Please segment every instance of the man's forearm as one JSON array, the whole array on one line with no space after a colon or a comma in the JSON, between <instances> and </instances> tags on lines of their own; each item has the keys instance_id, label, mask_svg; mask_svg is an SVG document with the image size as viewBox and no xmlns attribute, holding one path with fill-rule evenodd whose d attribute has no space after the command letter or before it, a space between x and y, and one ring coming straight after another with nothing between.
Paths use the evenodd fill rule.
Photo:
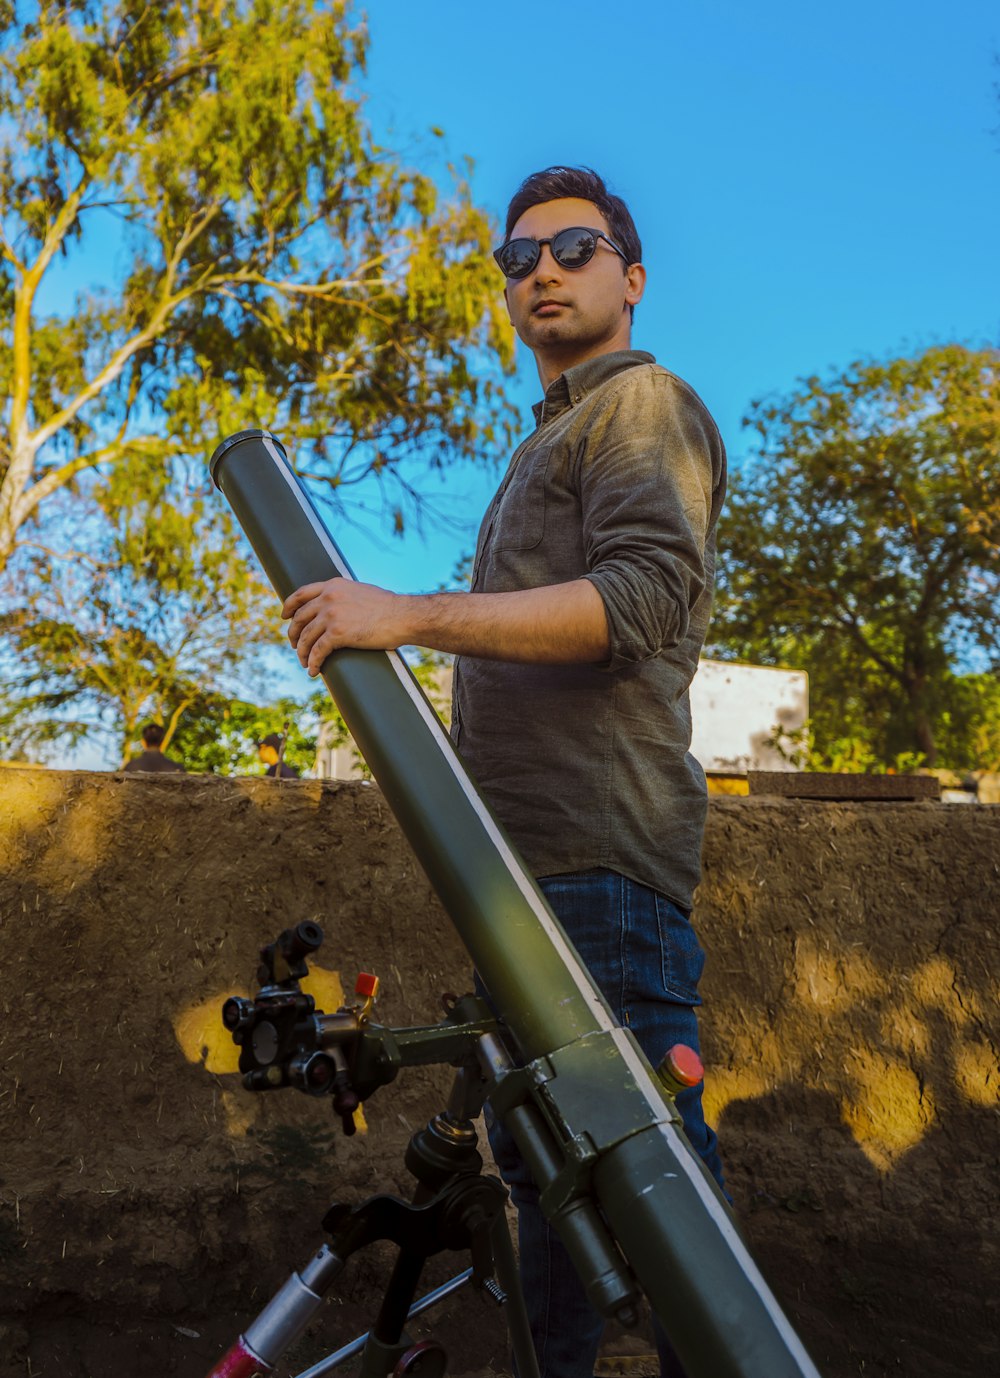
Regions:
<instances>
[{"instance_id":1,"label":"man's forearm","mask_svg":"<svg viewBox=\"0 0 1000 1378\"><path fill-rule=\"evenodd\" d=\"M528 663L585 663L605 661L610 653L607 621L602 598L590 580L581 579L563 584L508 593L476 594L401 595L403 624L411 630L399 644L410 642L437 650L482 658Z\"/></svg>"},{"instance_id":2,"label":"man's forearm","mask_svg":"<svg viewBox=\"0 0 1000 1378\"><path fill-rule=\"evenodd\" d=\"M365 583L337 579L298 590L285 603L284 616L291 619L288 635L303 664L315 675L328 654L337 648L388 649L411 643L461 655L526 663L597 663L608 659L610 652L608 626L602 598L590 580L580 579L558 585L506 593L453 593L422 595L398 595Z\"/></svg>"}]
</instances>

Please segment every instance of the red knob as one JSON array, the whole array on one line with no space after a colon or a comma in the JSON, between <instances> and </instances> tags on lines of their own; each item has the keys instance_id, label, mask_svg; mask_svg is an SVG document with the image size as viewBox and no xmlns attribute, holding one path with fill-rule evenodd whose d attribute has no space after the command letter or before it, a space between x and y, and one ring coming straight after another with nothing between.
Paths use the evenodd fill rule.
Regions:
<instances>
[{"instance_id":1,"label":"red knob","mask_svg":"<svg viewBox=\"0 0 1000 1378\"><path fill-rule=\"evenodd\" d=\"M682 1044L675 1044L666 1054L659 1069L660 1076L678 1083L679 1088L695 1086L704 1079L704 1068L699 1055L689 1046Z\"/></svg>"}]
</instances>

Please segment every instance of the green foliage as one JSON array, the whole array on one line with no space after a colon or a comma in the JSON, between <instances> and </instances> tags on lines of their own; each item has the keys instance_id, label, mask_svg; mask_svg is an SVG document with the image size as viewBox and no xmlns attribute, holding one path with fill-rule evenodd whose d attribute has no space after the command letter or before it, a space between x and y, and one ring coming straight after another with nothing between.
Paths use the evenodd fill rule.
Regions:
<instances>
[{"instance_id":1,"label":"green foliage","mask_svg":"<svg viewBox=\"0 0 1000 1378\"><path fill-rule=\"evenodd\" d=\"M977 662L996 663L1000 581L1000 353L952 345L882 364L858 363L829 381L809 377L790 398L755 403L747 422L758 432L759 450L734 480L720 531L719 586L712 632L713 654L808 670L814 736L820 760L844 759L843 742L861 743L858 764L919 759L928 765L972 762L977 732L987 753L995 678L960 673Z\"/></svg>"},{"instance_id":2,"label":"green foliage","mask_svg":"<svg viewBox=\"0 0 1000 1378\"><path fill-rule=\"evenodd\" d=\"M451 714L452 666L455 659L452 655L421 648L411 648L407 658L414 675L435 711L446 726L450 726Z\"/></svg>"},{"instance_id":3,"label":"green foliage","mask_svg":"<svg viewBox=\"0 0 1000 1378\"><path fill-rule=\"evenodd\" d=\"M946 705L939 717L937 728L942 760L950 768L960 771L984 770L994 772L1000 771L1000 675L995 672L955 677L949 684Z\"/></svg>"},{"instance_id":4,"label":"green foliage","mask_svg":"<svg viewBox=\"0 0 1000 1378\"><path fill-rule=\"evenodd\" d=\"M257 755L257 742L270 733L288 733L284 759L304 773L312 768L321 738L327 747L352 746L356 764L363 778L371 778L371 773L354 744L340 711L325 689L312 692L304 702L285 696L265 705L217 694L203 694L186 710L178 725L170 754L192 772L226 775L263 774ZM450 657L421 648L407 657L415 676L434 708L447 724L450 720Z\"/></svg>"},{"instance_id":5,"label":"green foliage","mask_svg":"<svg viewBox=\"0 0 1000 1378\"><path fill-rule=\"evenodd\" d=\"M87 735L110 738L115 759L126 757L143 721L153 719L167 727L166 747L183 715L205 696L228 694L232 684L246 676L264 638L278 633L276 600L247 560L231 518L197 487L185 484L181 467L168 470L143 472L141 487L115 469L72 502L72 529L59 534L75 543L68 553L26 543L6 573L6 610L0 616L8 647L19 659L7 691L13 724L10 745L49 754L54 746L74 743Z\"/></svg>"},{"instance_id":6,"label":"green foliage","mask_svg":"<svg viewBox=\"0 0 1000 1378\"><path fill-rule=\"evenodd\" d=\"M3 761L27 763L54 758L57 762L63 750L85 740L92 730L91 722L73 715L74 697L72 691L45 688L7 648L0 661L0 756Z\"/></svg>"},{"instance_id":7,"label":"green foliage","mask_svg":"<svg viewBox=\"0 0 1000 1378\"><path fill-rule=\"evenodd\" d=\"M260 705L218 694L206 694L197 699L180 720L170 754L192 772L225 775L264 775L265 769L258 758L257 743L271 733L288 734L283 759L303 773L311 769L315 759L319 711L321 695L313 695L306 705L285 696L270 704Z\"/></svg>"},{"instance_id":8,"label":"green foliage","mask_svg":"<svg viewBox=\"0 0 1000 1378\"><path fill-rule=\"evenodd\" d=\"M249 575L224 506L208 489L203 463L222 435L264 424L281 435L295 465L324 500L346 509L353 484L375 477L389 528L398 534L423 504L422 475L455 460L487 460L502 452L513 412L502 397L502 365L512 363L512 344L489 251L494 229L472 200L466 168L455 169L446 193L372 142L355 82L364 72L367 37L352 5L324 0L175 0L156 7L41 0L29 7L0 6L0 564L10 682L0 710L0 740L8 754L49 753L99 731L127 751L142 720L156 718L191 742L189 764L198 769L260 768L238 743L247 692L245 659L270 631L274 596ZM101 245L99 280L57 315L43 310L54 267Z\"/></svg>"},{"instance_id":9,"label":"green foliage","mask_svg":"<svg viewBox=\"0 0 1000 1378\"><path fill-rule=\"evenodd\" d=\"M864 723L860 724L855 732L838 737L820 736L811 723L796 733L778 735L770 742L795 770L847 773L884 774L903 774L915 772L923 765L923 756L917 753L902 753L888 758L877 750Z\"/></svg>"},{"instance_id":10,"label":"green foliage","mask_svg":"<svg viewBox=\"0 0 1000 1378\"><path fill-rule=\"evenodd\" d=\"M206 457L222 435L252 424L278 431L299 469L332 501L343 502L345 488L372 474L385 486L391 523L398 531L421 500L420 473L458 459L490 459L505 446L511 414L486 350L510 364L513 348L489 251L493 227L472 201L466 174L457 169L448 196L372 143L354 83L364 69L367 35L349 4L315 0L183 0L147 7L40 0L20 13L0 9L0 301L10 303L0 322L0 386L7 400L0 421L0 563L8 558L23 527L83 469L116 463L129 471L162 468L177 454ZM115 249L105 253L106 276L68 312L45 316L37 295L59 255L71 256L97 236Z\"/></svg>"}]
</instances>

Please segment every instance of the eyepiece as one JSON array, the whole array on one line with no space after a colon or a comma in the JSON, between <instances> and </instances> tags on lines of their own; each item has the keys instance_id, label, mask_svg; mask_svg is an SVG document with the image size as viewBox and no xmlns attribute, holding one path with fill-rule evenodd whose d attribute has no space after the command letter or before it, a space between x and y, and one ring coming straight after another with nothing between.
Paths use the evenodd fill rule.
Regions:
<instances>
[{"instance_id":1,"label":"eyepiece","mask_svg":"<svg viewBox=\"0 0 1000 1378\"><path fill-rule=\"evenodd\" d=\"M253 1020L255 1012L254 1002L238 997L230 997L224 1004L222 1010L222 1019L225 1027L232 1033L248 1026Z\"/></svg>"}]
</instances>

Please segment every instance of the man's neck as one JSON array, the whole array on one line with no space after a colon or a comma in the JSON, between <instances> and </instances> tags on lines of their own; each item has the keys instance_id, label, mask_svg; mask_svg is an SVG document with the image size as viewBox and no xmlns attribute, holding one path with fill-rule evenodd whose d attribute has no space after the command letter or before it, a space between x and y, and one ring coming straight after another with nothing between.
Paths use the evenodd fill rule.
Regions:
<instances>
[{"instance_id":1,"label":"man's neck","mask_svg":"<svg viewBox=\"0 0 1000 1378\"><path fill-rule=\"evenodd\" d=\"M551 351L535 352L535 360L542 391L546 392L553 382L569 369L603 355L631 349L630 331L626 331L623 338L594 348L590 351L580 351L568 349L560 356Z\"/></svg>"}]
</instances>

